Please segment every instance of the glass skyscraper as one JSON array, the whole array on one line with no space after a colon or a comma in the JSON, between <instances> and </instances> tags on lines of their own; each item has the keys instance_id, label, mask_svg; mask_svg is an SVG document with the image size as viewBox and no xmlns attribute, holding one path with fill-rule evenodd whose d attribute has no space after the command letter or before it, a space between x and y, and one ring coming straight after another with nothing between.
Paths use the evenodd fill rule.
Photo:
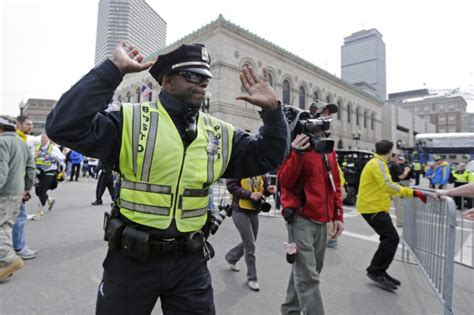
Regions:
<instances>
[{"instance_id":1,"label":"glass skyscraper","mask_svg":"<svg viewBox=\"0 0 474 315\"><path fill-rule=\"evenodd\" d=\"M99 4L97 28L95 62L96 65L100 63L111 56L114 49L119 41L126 41L135 45L144 56L151 54L165 47L166 43L167 24L164 19L157 14L145 0L100 0Z\"/></svg>"},{"instance_id":2,"label":"glass skyscraper","mask_svg":"<svg viewBox=\"0 0 474 315\"><path fill-rule=\"evenodd\" d=\"M369 92L369 87L373 87L374 93L382 100L386 100L386 66L385 45L382 39L382 34L376 29L358 31L344 38L344 44L341 48L341 77L343 80L363 88Z\"/></svg>"}]
</instances>

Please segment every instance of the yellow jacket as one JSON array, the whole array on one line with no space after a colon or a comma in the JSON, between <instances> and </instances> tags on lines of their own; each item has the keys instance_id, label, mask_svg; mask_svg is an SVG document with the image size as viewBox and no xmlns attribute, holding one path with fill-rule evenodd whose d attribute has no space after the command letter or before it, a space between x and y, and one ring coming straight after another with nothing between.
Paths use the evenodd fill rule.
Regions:
<instances>
[{"instance_id":1,"label":"yellow jacket","mask_svg":"<svg viewBox=\"0 0 474 315\"><path fill-rule=\"evenodd\" d=\"M392 181L387 162L380 155L375 154L373 158L367 163L362 172L360 181L356 207L359 213L374 213L382 211L389 212L391 201L390 196L413 197L413 190L407 187L403 187L397 184Z\"/></svg>"}]
</instances>

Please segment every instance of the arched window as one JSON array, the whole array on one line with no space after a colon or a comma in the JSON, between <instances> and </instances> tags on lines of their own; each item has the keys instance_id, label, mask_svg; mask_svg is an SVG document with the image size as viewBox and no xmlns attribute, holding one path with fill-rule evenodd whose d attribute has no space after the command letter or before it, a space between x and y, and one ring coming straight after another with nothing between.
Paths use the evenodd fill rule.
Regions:
<instances>
[{"instance_id":1,"label":"arched window","mask_svg":"<svg viewBox=\"0 0 474 315\"><path fill-rule=\"evenodd\" d=\"M347 107L347 122L350 123L351 123L351 116L352 112L350 103Z\"/></svg>"},{"instance_id":2,"label":"arched window","mask_svg":"<svg viewBox=\"0 0 474 315\"><path fill-rule=\"evenodd\" d=\"M268 81L271 87L272 86L273 88L273 77L271 73L269 71L268 76Z\"/></svg>"},{"instance_id":3,"label":"arched window","mask_svg":"<svg viewBox=\"0 0 474 315\"><path fill-rule=\"evenodd\" d=\"M283 82L283 98L282 96L283 104L291 105L290 104L290 85L289 81L285 79Z\"/></svg>"},{"instance_id":4,"label":"arched window","mask_svg":"<svg viewBox=\"0 0 474 315\"><path fill-rule=\"evenodd\" d=\"M299 106L301 109L305 109L305 90L304 86L301 86L299 90Z\"/></svg>"},{"instance_id":5,"label":"arched window","mask_svg":"<svg viewBox=\"0 0 474 315\"><path fill-rule=\"evenodd\" d=\"M132 102L131 101L131 94L129 90L126 95L127 104L128 103Z\"/></svg>"},{"instance_id":6,"label":"arched window","mask_svg":"<svg viewBox=\"0 0 474 315\"><path fill-rule=\"evenodd\" d=\"M343 149L343 144L342 140L339 140L337 146L338 149Z\"/></svg>"},{"instance_id":7,"label":"arched window","mask_svg":"<svg viewBox=\"0 0 474 315\"><path fill-rule=\"evenodd\" d=\"M313 94L313 100L319 100L319 98L320 98L318 93L315 91Z\"/></svg>"},{"instance_id":8,"label":"arched window","mask_svg":"<svg viewBox=\"0 0 474 315\"><path fill-rule=\"evenodd\" d=\"M141 91L140 87L137 87L136 92L136 102L140 102L141 100L140 101L141 95Z\"/></svg>"},{"instance_id":9,"label":"arched window","mask_svg":"<svg viewBox=\"0 0 474 315\"><path fill-rule=\"evenodd\" d=\"M149 92L147 101L151 102L152 101L153 93L153 85L150 81L147 85L148 87L151 91Z\"/></svg>"},{"instance_id":10,"label":"arched window","mask_svg":"<svg viewBox=\"0 0 474 315\"><path fill-rule=\"evenodd\" d=\"M355 112L356 120L356 125L359 126L359 107L357 107Z\"/></svg>"},{"instance_id":11,"label":"arched window","mask_svg":"<svg viewBox=\"0 0 474 315\"><path fill-rule=\"evenodd\" d=\"M122 96L123 95L118 95L117 100L118 103L121 104L122 104L122 99L123 101Z\"/></svg>"},{"instance_id":12,"label":"arched window","mask_svg":"<svg viewBox=\"0 0 474 315\"><path fill-rule=\"evenodd\" d=\"M367 115L367 111L364 111L364 117L363 124L364 128L367 128L367 117L368 119Z\"/></svg>"},{"instance_id":13,"label":"arched window","mask_svg":"<svg viewBox=\"0 0 474 315\"><path fill-rule=\"evenodd\" d=\"M338 120L341 120L342 104L341 101L338 101L337 104L338 108L337 117Z\"/></svg>"},{"instance_id":14,"label":"arched window","mask_svg":"<svg viewBox=\"0 0 474 315\"><path fill-rule=\"evenodd\" d=\"M375 115L373 112L371 115L371 130L374 130L375 116Z\"/></svg>"}]
</instances>

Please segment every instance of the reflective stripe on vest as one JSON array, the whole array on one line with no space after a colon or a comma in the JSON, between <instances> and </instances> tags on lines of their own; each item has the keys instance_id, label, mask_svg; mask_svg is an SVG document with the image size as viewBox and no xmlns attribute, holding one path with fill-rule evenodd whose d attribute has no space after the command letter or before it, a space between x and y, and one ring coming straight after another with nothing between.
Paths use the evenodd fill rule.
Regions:
<instances>
[{"instance_id":1,"label":"reflective stripe on vest","mask_svg":"<svg viewBox=\"0 0 474 315\"><path fill-rule=\"evenodd\" d=\"M241 183L241 187L246 190L252 192L259 192L263 193L264 191L264 184L262 176L257 176L255 177L242 179L240 182ZM243 209L251 210L255 210L256 209L251 199L247 199L241 198L239 200L239 207Z\"/></svg>"},{"instance_id":2,"label":"reflective stripe on vest","mask_svg":"<svg viewBox=\"0 0 474 315\"><path fill-rule=\"evenodd\" d=\"M159 229L167 229L174 217L178 231L183 232L198 231L206 223L209 186L223 174L230 160L234 128L226 123L200 112L197 121L197 136L185 151L182 140L171 118L161 104L157 102L152 104L148 103L138 104L123 104L123 119L122 142L120 154L120 172L123 179L120 194L121 213L133 222Z\"/></svg>"},{"instance_id":3,"label":"reflective stripe on vest","mask_svg":"<svg viewBox=\"0 0 474 315\"><path fill-rule=\"evenodd\" d=\"M42 145L40 144L37 145L35 149L36 152L40 152L40 155L35 158L35 164L40 165L48 166L48 167L52 165L53 161L52 159L46 160L44 159L47 157L49 157L53 148L53 144L51 143L50 143L47 150L45 151L41 150Z\"/></svg>"}]
</instances>

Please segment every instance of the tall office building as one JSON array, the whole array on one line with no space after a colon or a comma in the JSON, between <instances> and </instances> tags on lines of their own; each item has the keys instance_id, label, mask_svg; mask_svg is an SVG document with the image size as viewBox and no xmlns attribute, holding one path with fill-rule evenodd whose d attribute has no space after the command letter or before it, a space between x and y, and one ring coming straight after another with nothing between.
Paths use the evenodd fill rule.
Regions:
<instances>
[{"instance_id":1,"label":"tall office building","mask_svg":"<svg viewBox=\"0 0 474 315\"><path fill-rule=\"evenodd\" d=\"M145 57L150 54L165 47L166 43L167 23L143 0L100 0L99 4L96 43L95 63L96 65L100 63L111 56L114 49L119 41L124 40L134 44Z\"/></svg>"},{"instance_id":2,"label":"tall office building","mask_svg":"<svg viewBox=\"0 0 474 315\"><path fill-rule=\"evenodd\" d=\"M358 31L344 38L344 44L341 48L341 78L346 81L360 87L364 87L366 91L371 90L367 87L373 87L373 92L382 100L386 100L386 68L385 45L382 39L382 34L376 29Z\"/></svg>"}]
</instances>

